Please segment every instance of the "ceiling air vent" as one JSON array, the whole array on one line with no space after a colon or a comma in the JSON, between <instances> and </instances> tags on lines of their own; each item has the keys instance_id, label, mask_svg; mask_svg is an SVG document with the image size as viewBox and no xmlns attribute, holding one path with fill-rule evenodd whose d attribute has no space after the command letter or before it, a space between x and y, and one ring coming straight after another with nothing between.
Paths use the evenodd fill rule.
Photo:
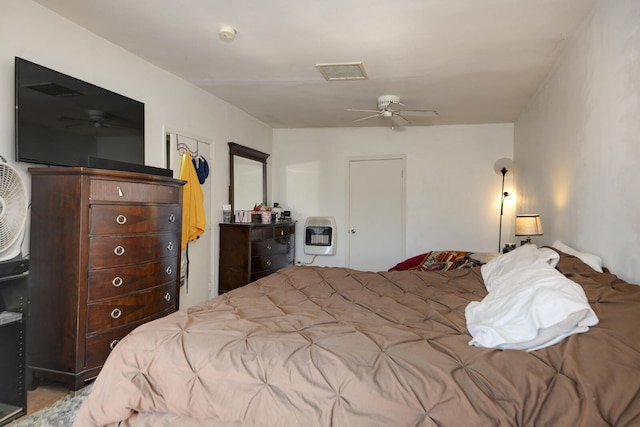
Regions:
<instances>
[{"instance_id":1,"label":"ceiling air vent","mask_svg":"<svg viewBox=\"0 0 640 427\"><path fill-rule=\"evenodd\" d=\"M52 96L56 97L77 96L82 94L69 88L60 85L55 83L41 83L25 86L30 89Z\"/></svg>"},{"instance_id":2,"label":"ceiling air vent","mask_svg":"<svg viewBox=\"0 0 640 427\"><path fill-rule=\"evenodd\" d=\"M348 80L366 80L367 76L362 62L350 62L346 63L315 64L317 68L327 81Z\"/></svg>"}]
</instances>

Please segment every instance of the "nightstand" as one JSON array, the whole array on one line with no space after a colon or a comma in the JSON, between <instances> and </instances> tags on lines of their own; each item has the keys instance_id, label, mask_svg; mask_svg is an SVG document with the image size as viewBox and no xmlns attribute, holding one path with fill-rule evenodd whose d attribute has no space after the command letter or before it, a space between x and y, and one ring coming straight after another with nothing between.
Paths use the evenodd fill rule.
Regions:
<instances>
[{"instance_id":1,"label":"nightstand","mask_svg":"<svg viewBox=\"0 0 640 427\"><path fill-rule=\"evenodd\" d=\"M470 255L469 254L469 258L473 261L476 266L480 266L502 255L500 253L488 252L477 252Z\"/></svg>"}]
</instances>

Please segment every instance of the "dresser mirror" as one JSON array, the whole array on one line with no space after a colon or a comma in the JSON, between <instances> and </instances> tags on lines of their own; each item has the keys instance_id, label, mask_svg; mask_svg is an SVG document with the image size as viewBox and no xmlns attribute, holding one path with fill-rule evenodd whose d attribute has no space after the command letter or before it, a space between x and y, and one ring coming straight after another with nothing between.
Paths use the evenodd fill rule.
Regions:
<instances>
[{"instance_id":1,"label":"dresser mirror","mask_svg":"<svg viewBox=\"0 0 640 427\"><path fill-rule=\"evenodd\" d=\"M266 204L267 198L267 179L266 162L269 154L235 143L229 141L230 165L230 174L229 201L232 211L239 210L252 210L256 204L262 203Z\"/></svg>"}]
</instances>

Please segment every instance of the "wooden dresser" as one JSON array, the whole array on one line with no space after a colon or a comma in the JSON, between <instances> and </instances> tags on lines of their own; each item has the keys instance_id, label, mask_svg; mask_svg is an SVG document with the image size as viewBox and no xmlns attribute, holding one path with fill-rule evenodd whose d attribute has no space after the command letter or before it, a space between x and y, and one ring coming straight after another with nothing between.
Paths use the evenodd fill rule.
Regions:
<instances>
[{"instance_id":1,"label":"wooden dresser","mask_svg":"<svg viewBox=\"0 0 640 427\"><path fill-rule=\"evenodd\" d=\"M221 294L242 286L266 276L286 266L293 265L295 254L295 222L286 222L271 224L239 223L220 223L220 238L219 293Z\"/></svg>"},{"instance_id":2,"label":"wooden dresser","mask_svg":"<svg viewBox=\"0 0 640 427\"><path fill-rule=\"evenodd\" d=\"M27 326L28 372L32 387L37 386L40 377L67 382L71 390L77 390L98 374L111 349L134 328L150 320L164 316L177 310L179 296L182 181L155 175L85 168L30 168L32 193L30 240L29 316Z\"/></svg>"}]
</instances>

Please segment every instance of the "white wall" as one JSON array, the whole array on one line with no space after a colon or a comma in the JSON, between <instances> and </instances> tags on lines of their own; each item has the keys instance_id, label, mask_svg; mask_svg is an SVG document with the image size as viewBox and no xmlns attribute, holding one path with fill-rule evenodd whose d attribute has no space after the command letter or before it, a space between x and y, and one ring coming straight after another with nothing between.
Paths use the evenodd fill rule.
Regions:
<instances>
[{"instance_id":1,"label":"white wall","mask_svg":"<svg viewBox=\"0 0 640 427\"><path fill-rule=\"evenodd\" d=\"M283 205L297 220L296 257L307 262L311 257L303 254L303 233L306 216L327 215L335 217L338 231L337 255L318 257L314 264L332 266L345 265L346 205L346 159L350 157L405 154L407 159L407 208L406 253L408 257L432 250L454 249L480 251L498 251L498 242L501 177L493 171L495 161L503 157L512 158L513 124L410 127L399 133L387 128L279 129L273 131L272 185L273 191L270 199ZM513 223L513 202L507 204L503 227L503 236L510 236ZM511 176L507 175L506 188L512 192ZM385 200L380 200L380 207L384 209ZM389 268L396 263L390 260Z\"/></svg>"},{"instance_id":2,"label":"white wall","mask_svg":"<svg viewBox=\"0 0 640 427\"><path fill-rule=\"evenodd\" d=\"M179 78L106 41L29 0L2 0L2 12L0 16L0 132L0 153L19 169L30 188L30 179L26 169L29 165L14 163L14 57L18 56L127 96L145 103L145 154L147 165L164 167L164 128L192 135L198 135L215 142L215 155L210 177L213 181L212 209L215 223L222 221L222 205L228 201L229 161L227 142L232 141L267 152L271 151L271 129L245 113ZM218 233L214 235L211 262L214 266L213 273L214 291L217 291ZM28 254L28 237L22 251Z\"/></svg>"},{"instance_id":3,"label":"white wall","mask_svg":"<svg viewBox=\"0 0 640 427\"><path fill-rule=\"evenodd\" d=\"M519 165L517 179L519 195L518 213L535 211L541 213L545 234L542 243L549 244L558 239L580 250L600 255L613 273L630 282L640 284L640 200L638 189L640 182L640 2L636 0L600 0L591 15L585 22L554 71L542 86L515 126L515 161Z\"/></svg>"}]
</instances>

